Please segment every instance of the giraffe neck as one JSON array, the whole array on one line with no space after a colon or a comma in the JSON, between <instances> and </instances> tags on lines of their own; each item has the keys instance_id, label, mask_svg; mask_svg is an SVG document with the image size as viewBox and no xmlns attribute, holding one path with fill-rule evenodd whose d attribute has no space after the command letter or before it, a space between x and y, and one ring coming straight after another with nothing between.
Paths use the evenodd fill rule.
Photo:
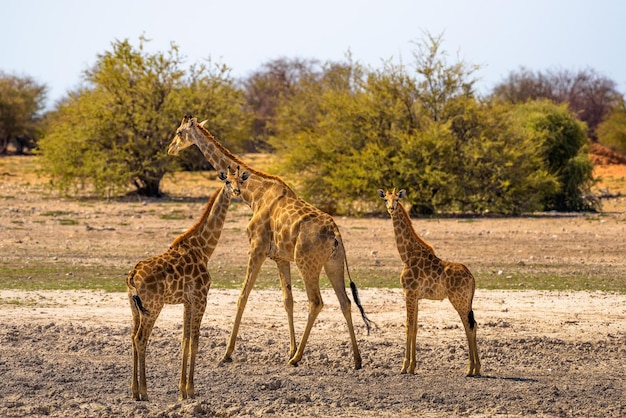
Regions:
<instances>
[{"instance_id":1,"label":"giraffe neck","mask_svg":"<svg viewBox=\"0 0 626 418\"><path fill-rule=\"evenodd\" d=\"M434 251L432 247L417 235L413 227L410 217L402 204L398 203L397 209L393 212L392 217L395 236L398 250L403 262L407 262L410 257L416 254L429 253L434 255Z\"/></svg>"},{"instance_id":2,"label":"giraffe neck","mask_svg":"<svg viewBox=\"0 0 626 418\"><path fill-rule=\"evenodd\" d=\"M226 171L229 166L233 168L239 166L247 170L251 170L246 164L217 141L211 133L201 125L196 125L196 129L194 137L194 141L207 160L209 161L216 171Z\"/></svg>"},{"instance_id":3,"label":"giraffe neck","mask_svg":"<svg viewBox=\"0 0 626 418\"><path fill-rule=\"evenodd\" d=\"M260 207L267 206L274 200L287 195L297 198L295 193L281 178L253 169L232 153L216 140L210 132L201 125L196 125L197 129L195 133L194 141L205 157L217 171L226 171L229 166L233 168L237 166L250 173L250 177L241 187L241 197L251 208L255 213Z\"/></svg>"},{"instance_id":4,"label":"giraffe neck","mask_svg":"<svg viewBox=\"0 0 626 418\"><path fill-rule=\"evenodd\" d=\"M230 202L231 196L224 186L213 194L198 222L191 228L173 242L171 247L185 243L193 248L200 249L204 257L208 260L217 246L223 227Z\"/></svg>"}]
</instances>

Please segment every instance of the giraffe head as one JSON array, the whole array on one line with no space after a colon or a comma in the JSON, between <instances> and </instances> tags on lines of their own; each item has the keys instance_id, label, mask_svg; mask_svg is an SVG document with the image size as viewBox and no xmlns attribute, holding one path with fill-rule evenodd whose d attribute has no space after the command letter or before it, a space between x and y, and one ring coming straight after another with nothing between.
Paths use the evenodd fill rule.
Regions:
<instances>
[{"instance_id":1,"label":"giraffe head","mask_svg":"<svg viewBox=\"0 0 626 418\"><path fill-rule=\"evenodd\" d=\"M235 170L229 166L226 172L220 171L218 175L221 180L224 181L225 185L229 192L234 194L236 196L241 196L241 185L248 179L250 175L250 171L242 171L238 165Z\"/></svg>"},{"instance_id":2,"label":"giraffe head","mask_svg":"<svg viewBox=\"0 0 626 418\"><path fill-rule=\"evenodd\" d=\"M197 125L202 125L203 127L204 122L198 123L196 118L188 114L183 117L181 124L177 129L175 136L168 148L168 154L173 155L177 155L182 150L190 146L195 144L194 137Z\"/></svg>"},{"instance_id":3,"label":"giraffe head","mask_svg":"<svg viewBox=\"0 0 626 418\"><path fill-rule=\"evenodd\" d=\"M379 196L385 201L387 212L392 216L398 207L399 200L406 196L406 190L402 189L396 193L396 187L391 191L384 191L380 188L378 191Z\"/></svg>"}]
</instances>

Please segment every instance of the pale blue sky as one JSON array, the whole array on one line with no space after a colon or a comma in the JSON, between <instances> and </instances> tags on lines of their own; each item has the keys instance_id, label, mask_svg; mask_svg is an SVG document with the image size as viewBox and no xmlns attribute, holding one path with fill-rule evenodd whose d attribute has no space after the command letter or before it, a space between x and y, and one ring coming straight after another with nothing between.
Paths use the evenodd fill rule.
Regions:
<instances>
[{"instance_id":1,"label":"pale blue sky","mask_svg":"<svg viewBox=\"0 0 626 418\"><path fill-rule=\"evenodd\" d=\"M409 0L319 0L306 2L293 0L184 0L175 2L163 0L112 0L104 1L72 0L0 0L0 69L8 73L31 76L49 86L49 107L80 83L82 71L96 63L96 54L109 50L114 39L129 39L134 46L142 33L151 39L149 50L168 50L171 41L178 45L188 64L199 62L208 57L230 66L233 77L246 76L266 62L279 57L315 58L321 61L344 59L348 49L354 60L373 67L380 67L382 61L390 59L409 65L412 61L413 42L423 36L424 30L435 35L444 34L444 47L454 59L457 52L465 62L481 65L479 89L485 92L521 66L534 70L565 69L576 71L590 67L617 82L620 92L626 93L626 0L531 0L517 1L495 0L433 0L429 1Z\"/></svg>"}]
</instances>

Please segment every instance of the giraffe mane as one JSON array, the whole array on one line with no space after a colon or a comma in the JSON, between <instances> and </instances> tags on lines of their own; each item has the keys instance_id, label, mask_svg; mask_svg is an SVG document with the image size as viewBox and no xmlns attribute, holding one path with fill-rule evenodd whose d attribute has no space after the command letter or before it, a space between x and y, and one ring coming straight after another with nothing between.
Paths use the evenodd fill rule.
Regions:
<instances>
[{"instance_id":1,"label":"giraffe mane","mask_svg":"<svg viewBox=\"0 0 626 418\"><path fill-rule=\"evenodd\" d=\"M408 223L412 235L415 239L417 241L432 254L435 255L435 253L434 248L418 235L410 221L410 217L408 213L404 207L399 201L398 203L398 207L402 212L403 216L409 221Z\"/></svg>"},{"instance_id":2,"label":"giraffe mane","mask_svg":"<svg viewBox=\"0 0 626 418\"><path fill-rule=\"evenodd\" d=\"M218 188L212 195L209 200L199 220L190 228L182 234L175 239L170 246L170 248L174 247L178 245L192 235L195 234L200 227L205 221L207 217L208 217L220 191L224 186L222 188Z\"/></svg>"},{"instance_id":3,"label":"giraffe mane","mask_svg":"<svg viewBox=\"0 0 626 418\"><path fill-rule=\"evenodd\" d=\"M214 144L220 151L230 159L237 163L241 167L253 174L257 175L277 181L293 192L291 188L281 177L260 171L251 167L234 154L220 143L203 125L206 121L200 123L196 123L196 125Z\"/></svg>"}]
</instances>

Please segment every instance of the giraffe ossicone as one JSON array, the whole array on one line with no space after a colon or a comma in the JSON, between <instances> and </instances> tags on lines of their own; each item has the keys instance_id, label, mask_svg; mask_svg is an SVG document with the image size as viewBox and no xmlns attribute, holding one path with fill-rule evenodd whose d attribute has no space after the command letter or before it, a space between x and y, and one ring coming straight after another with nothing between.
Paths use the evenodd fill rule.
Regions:
<instances>
[{"instance_id":1,"label":"giraffe ossicone","mask_svg":"<svg viewBox=\"0 0 626 418\"><path fill-rule=\"evenodd\" d=\"M419 299L441 300L448 298L460 317L464 327L468 344L468 376L479 376L481 367L476 340L477 324L475 320L472 305L475 288L475 279L467 267L460 263L443 260L436 256L434 249L415 232L409 215L399 200L406 196L404 188L396 192L395 188L391 191L378 190L378 194L386 202L386 208L392 219L397 248L403 264L403 270L400 278L404 293L406 308L406 348L401 373L414 373L416 366L416 342Z\"/></svg>"}]
</instances>

